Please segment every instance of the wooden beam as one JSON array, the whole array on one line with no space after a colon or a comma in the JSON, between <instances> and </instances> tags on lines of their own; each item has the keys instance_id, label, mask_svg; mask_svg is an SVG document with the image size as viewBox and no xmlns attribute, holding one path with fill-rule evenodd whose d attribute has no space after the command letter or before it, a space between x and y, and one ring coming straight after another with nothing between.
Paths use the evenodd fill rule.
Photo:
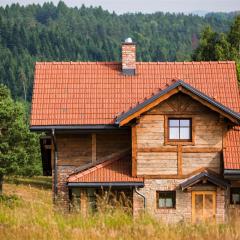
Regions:
<instances>
[{"instance_id":1,"label":"wooden beam","mask_svg":"<svg viewBox=\"0 0 240 240\"><path fill-rule=\"evenodd\" d=\"M222 128L222 148L225 149L226 147L227 133L227 128L228 127L224 126Z\"/></svg>"},{"instance_id":2,"label":"wooden beam","mask_svg":"<svg viewBox=\"0 0 240 240\"><path fill-rule=\"evenodd\" d=\"M92 163L96 163L97 159L96 148L96 134L94 133L92 133Z\"/></svg>"},{"instance_id":3,"label":"wooden beam","mask_svg":"<svg viewBox=\"0 0 240 240\"><path fill-rule=\"evenodd\" d=\"M177 146L163 146L161 147L157 147L143 148L139 148L137 149L139 153L140 152L177 152Z\"/></svg>"},{"instance_id":4,"label":"wooden beam","mask_svg":"<svg viewBox=\"0 0 240 240\"><path fill-rule=\"evenodd\" d=\"M53 140L51 140L51 167L53 172L54 168L54 151L55 151L54 147Z\"/></svg>"},{"instance_id":5,"label":"wooden beam","mask_svg":"<svg viewBox=\"0 0 240 240\"><path fill-rule=\"evenodd\" d=\"M183 146L182 152L187 153L211 153L218 152L222 151L222 148L220 147L187 147Z\"/></svg>"},{"instance_id":6,"label":"wooden beam","mask_svg":"<svg viewBox=\"0 0 240 240\"><path fill-rule=\"evenodd\" d=\"M178 150L177 157L178 171L178 175L180 175L181 177L182 173L182 146L180 143L177 147L177 152Z\"/></svg>"},{"instance_id":7,"label":"wooden beam","mask_svg":"<svg viewBox=\"0 0 240 240\"><path fill-rule=\"evenodd\" d=\"M188 174L184 174L178 175L177 174L173 175L169 174L168 176L168 174L164 175L138 175L138 177L142 177L146 179L183 179L188 178L201 172L209 170L208 169L204 167L200 167L202 168L199 168L195 170ZM217 173L211 170L212 173L216 173L217 175Z\"/></svg>"},{"instance_id":8,"label":"wooden beam","mask_svg":"<svg viewBox=\"0 0 240 240\"><path fill-rule=\"evenodd\" d=\"M160 147L140 148L137 149L138 152L149 152L147 153L154 152L178 152L179 146L180 145L181 145L182 153L210 153L223 151L221 147L187 147L182 144L182 143L175 146L164 146ZM178 142L174 143L177 144L177 143Z\"/></svg>"},{"instance_id":9,"label":"wooden beam","mask_svg":"<svg viewBox=\"0 0 240 240\"><path fill-rule=\"evenodd\" d=\"M145 179L180 179L183 177L176 174L172 175L165 174L167 175L138 175L138 177L141 177Z\"/></svg>"},{"instance_id":10,"label":"wooden beam","mask_svg":"<svg viewBox=\"0 0 240 240\"><path fill-rule=\"evenodd\" d=\"M167 99L173 95L179 92L179 90L178 89L174 89L165 94L159 97L159 98L152 102L147 105L131 115L124 119L118 124L121 126L122 126L128 123L133 119L139 116L143 113L151 109L156 106L163 101Z\"/></svg>"},{"instance_id":11,"label":"wooden beam","mask_svg":"<svg viewBox=\"0 0 240 240\"><path fill-rule=\"evenodd\" d=\"M135 177L137 176L137 138L136 125L135 125L133 126L132 127L132 176Z\"/></svg>"}]
</instances>

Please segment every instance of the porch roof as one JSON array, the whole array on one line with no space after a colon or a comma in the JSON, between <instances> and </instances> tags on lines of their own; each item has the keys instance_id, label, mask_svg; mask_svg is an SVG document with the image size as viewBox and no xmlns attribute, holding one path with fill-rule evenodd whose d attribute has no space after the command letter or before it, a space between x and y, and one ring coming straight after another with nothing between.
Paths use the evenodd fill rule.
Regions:
<instances>
[{"instance_id":1,"label":"porch roof","mask_svg":"<svg viewBox=\"0 0 240 240\"><path fill-rule=\"evenodd\" d=\"M88 169L73 174L68 177L68 186L106 186L143 186L143 182L144 182L143 178L133 177L131 175L131 157L129 154L116 159L111 159L104 162L100 163L95 166Z\"/></svg>"},{"instance_id":2,"label":"porch roof","mask_svg":"<svg viewBox=\"0 0 240 240\"><path fill-rule=\"evenodd\" d=\"M191 177L180 184L181 189L184 190L200 182L205 179L213 184L222 188L227 188L229 185L228 181L221 178L216 174L208 170L206 170L198 174Z\"/></svg>"}]
</instances>

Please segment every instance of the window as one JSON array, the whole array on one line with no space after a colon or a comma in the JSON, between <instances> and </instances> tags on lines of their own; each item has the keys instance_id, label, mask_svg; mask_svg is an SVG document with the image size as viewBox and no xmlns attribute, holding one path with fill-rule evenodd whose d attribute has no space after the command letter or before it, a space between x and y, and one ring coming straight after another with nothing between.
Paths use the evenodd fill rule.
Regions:
<instances>
[{"instance_id":1,"label":"window","mask_svg":"<svg viewBox=\"0 0 240 240\"><path fill-rule=\"evenodd\" d=\"M231 188L230 191L230 204L240 204L240 188Z\"/></svg>"},{"instance_id":2,"label":"window","mask_svg":"<svg viewBox=\"0 0 240 240\"><path fill-rule=\"evenodd\" d=\"M157 208L175 208L176 204L176 192L174 191L160 191L158 192L157 193Z\"/></svg>"},{"instance_id":3,"label":"window","mask_svg":"<svg viewBox=\"0 0 240 240\"><path fill-rule=\"evenodd\" d=\"M181 140L182 141L190 141L192 138L192 123L191 119L185 119L169 118L168 121L168 130L169 128L168 134L169 132L168 136L169 140L173 140L177 141Z\"/></svg>"}]
</instances>

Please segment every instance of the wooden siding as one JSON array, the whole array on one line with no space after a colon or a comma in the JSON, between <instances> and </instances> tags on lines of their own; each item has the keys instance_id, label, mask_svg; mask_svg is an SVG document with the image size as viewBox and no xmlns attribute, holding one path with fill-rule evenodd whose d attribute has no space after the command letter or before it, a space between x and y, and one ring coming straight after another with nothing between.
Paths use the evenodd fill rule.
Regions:
<instances>
[{"instance_id":1,"label":"wooden siding","mask_svg":"<svg viewBox=\"0 0 240 240\"><path fill-rule=\"evenodd\" d=\"M131 148L131 136L130 132L129 134L122 133L124 134L118 133L114 133L110 134L96 134L97 144L97 161L101 160L106 157L123 151L128 149L130 152Z\"/></svg>"},{"instance_id":2,"label":"wooden siding","mask_svg":"<svg viewBox=\"0 0 240 240\"><path fill-rule=\"evenodd\" d=\"M131 149L131 135L127 133L94 133L90 134L60 134L57 136L58 152L58 165L64 165L80 167L91 162L96 163L105 159L107 160L112 157L120 153Z\"/></svg>"},{"instance_id":3,"label":"wooden siding","mask_svg":"<svg viewBox=\"0 0 240 240\"><path fill-rule=\"evenodd\" d=\"M180 93L173 96L141 116L139 122L136 126L137 138L137 176L165 176L169 175L183 177L201 168L209 168L216 172L220 172L222 157L223 130L225 126L218 113L216 113L184 94ZM165 125L166 116L174 116L188 116L193 119L194 124L193 128L194 134L192 143L175 143L171 144L165 140L166 124Z\"/></svg>"},{"instance_id":4,"label":"wooden siding","mask_svg":"<svg viewBox=\"0 0 240 240\"><path fill-rule=\"evenodd\" d=\"M152 175L157 174L155 175L160 175L173 174L171 175L177 174L177 153L171 152L163 152L159 153L138 153L137 156L138 165L137 169L137 173L140 175Z\"/></svg>"},{"instance_id":5,"label":"wooden siding","mask_svg":"<svg viewBox=\"0 0 240 240\"><path fill-rule=\"evenodd\" d=\"M214 153L182 153L182 158L183 166L182 164L183 174L189 174L195 170L202 167L211 169L212 170L218 173L220 172L220 159L221 159L219 151Z\"/></svg>"},{"instance_id":6,"label":"wooden siding","mask_svg":"<svg viewBox=\"0 0 240 240\"><path fill-rule=\"evenodd\" d=\"M57 137L58 153L58 165L63 165L80 166L91 162L92 160L92 138L91 134L81 134L69 135L65 134L63 135L58 135Z\"/></svg>"}]
</instances>

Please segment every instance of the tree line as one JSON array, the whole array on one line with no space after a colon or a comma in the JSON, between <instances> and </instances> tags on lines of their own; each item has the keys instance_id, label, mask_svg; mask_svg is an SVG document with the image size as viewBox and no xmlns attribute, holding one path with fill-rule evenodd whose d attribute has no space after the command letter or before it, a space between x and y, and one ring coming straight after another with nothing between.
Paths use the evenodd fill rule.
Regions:
<instances>
[{"instance_id":1,"label":"tree line","mask_svg":"<svg viewBox=\"0 0 240 240\"><path fill-rule=\"evenodd\" d=\"M85 7L84 5L79 8L69 8L61 0L57 6L52 3L46 3L41 6L33 4L26 6L21 6L17 4L0 8L0 83L4 83L10 89L14 99L23 99L30 102L32 93L34 63L37 61L120 61L120 43L127 37L131 37L138 43L137 54L138 61L186 61L191 60L192 51L197 47L201 31L205 26L210 25L215 32L224 32L228 31L234 17L238 13L223 14L225 13L209 14L204 17L200 17L196 15L172 14L159 12L151 14L142 14L142 13L118 15L104 10L100 7Z\"/></svg>"}]
</instances>

